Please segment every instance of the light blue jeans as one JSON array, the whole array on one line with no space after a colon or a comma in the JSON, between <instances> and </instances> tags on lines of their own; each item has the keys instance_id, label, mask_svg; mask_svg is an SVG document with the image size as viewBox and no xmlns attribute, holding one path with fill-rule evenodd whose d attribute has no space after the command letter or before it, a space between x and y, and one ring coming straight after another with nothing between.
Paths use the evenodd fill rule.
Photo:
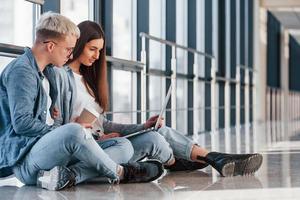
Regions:
<instances>
[{"instance_id":1,"label":"light blue jeans","mask_svg":"<svg viewBox=\"0 0 300 200\"><path fill-rule=\"evenodd\" d=\"M156 159L163 163L163 164L167 164L168 162L174 158L173 151L170 145L162 135L157 132L153 131L146 133L128 138L129 140L132 144L134 151L134 153L131 159L131 161L138 161L143 159L144 158Z\"/></svg>"},{"instance_id":2,"label":"light blue jeans","mask_svg":"<svg viewBox=\"0 0 300 200\"><path fill-rule=\"evenodd\" d=\"M191 160L191 155L192 149L193 147L196 143L192 140L176 130L166 126L164 126L159 129L158 130L157 132L164 137L164 138L168 143L173 151L175 157L177 158L181 158L192 161Z\"/></svg>"},{"instance_id":3,"label":"light blue jeans","mask_svg":"<svg viewBox=\"0 0 300 200\"><path fill-rule=\"evenodd\" d=\"M116 138L110 139L97 143L92 137L88 137L79 124L71 123L60 127L48 133L38 140L29 152L13 169L16 176L20 181L28 185L35 185L37 180L37 175L40 170L49 170L56 166L67 166L76 173L76 183L79 183L85 180L96 177L101 175L114 180L118 179L117 170L117 165L120 163L127 163L133 155L133 149L131 144L126 138Z\"/></svg>"},{"instance_id":4,"label":"light blue jeans","mask_svg":"<svg viewBox=\"0 0 300 200\"><path fill-rule=\"evenodd\" d=\"M160 160L162 163L166 163L173 158L173 152L170 146L162 136L156 132L151 132L134 137L130 141L125 138L114 138L102 141L96 141L91 137L87 137L87 136L80 125L73 123L71 123L60 127L46 134L39 140L36 143L25 157L13 169L16 176L20 181L28 185L36 185L37 175L40 170L49 170L56 166L68 166L68 168L75 172L76 178L76 184L97 177L106 177L115 180L119 178L117 174L117 164L126 163L131 159L131 161L139 161L146 157Z\"/></svg>"}]
</instances>

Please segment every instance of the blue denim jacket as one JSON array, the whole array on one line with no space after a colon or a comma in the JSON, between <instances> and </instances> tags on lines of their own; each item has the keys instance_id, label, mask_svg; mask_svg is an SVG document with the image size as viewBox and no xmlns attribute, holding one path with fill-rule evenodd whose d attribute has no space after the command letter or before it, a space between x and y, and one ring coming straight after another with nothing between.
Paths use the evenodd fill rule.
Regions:
<instances>
[{"instance_id":1,"label":"blue denim jacket","mask_svg":"<svg viewBox=\"0 0 300 200\"><path fill-rule=\"evenodd\" d=\"M50 96L54 105L57 98L57 92L53 67L51 66L46 67L42 74L38 67L30 48L24 48L25 53L12 61L11 63L6 66L0 77L0 159L0 177L9 175L11 167L12 167L21 159L25 156L37 140L47 133L55 128L59 125L59 119L52 126L48 126L45 122L47 112L46 108L47 104L47 96L42 86L43 74L48 78L50 85Z\"/></svg>"},{"instance_id":2,"label":"blue denim jacket","mask_svg":"<svg viewBox=\"0 0 300 200\"><path fill-rule=\"evenodd\" d=\"M61 113L61 119L64 124L70 122L70 121L74 107L75 98L81 98L77 97L77 93L75 80L72 71L70 67L66 66L63 68L54 68L57 76L56 85L57 83L58 95L61 98L57 98L56 106L58 107ZM138 131L144 129L144 124L123 124L115 123L105 118L105 114L101 114L99 118L100 121L102 121L102 130L106 133L117 132L124 136L130 133Z\"/></svg>"}]
</instances>

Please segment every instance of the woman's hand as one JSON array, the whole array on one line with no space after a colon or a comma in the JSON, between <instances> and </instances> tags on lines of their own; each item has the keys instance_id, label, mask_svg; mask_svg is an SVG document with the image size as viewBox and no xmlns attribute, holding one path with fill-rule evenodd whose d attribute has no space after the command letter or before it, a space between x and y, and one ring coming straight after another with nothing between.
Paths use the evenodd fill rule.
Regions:
<instances>
[{"instance_id":1,"label":"woman's hand","mask_svg":"<svg viewBox=\"0 0 300 200\"><path fill-rule=\"evenodd\" d=\"M121 136L120 133L114 132L110 133L101 135L99 139L98 138L99 141L107 139L112 138L120 137Z\"/></svg>"},{"instance_id":2,"label":"woman's hand","mask_svg":"<svg viewBox=\"0 0 300 200\"><path fill-rule=\"evenodd\" d=\"M144 123L144 128L147 129L152 127L155 126L157 120L159 116L160 115L156 115L151 117L146 121L145 125ZM160 123L159 121L159 125L158 129L159 128L163 125L164 118L161 118Z\"/></svg>"},{"instance_id":3,"label":"woman's hand","mask_svg":"<svg viewBox=\"0 0 300 200\"><path fill-rule=\"evenodd\" d=\"M88 123L86 123L78 122L77 120L78 116L75 120L75 122L79 124L83 127L85 128L89 128L92 129L92 124Z\"/></svg>"}]
</instances>

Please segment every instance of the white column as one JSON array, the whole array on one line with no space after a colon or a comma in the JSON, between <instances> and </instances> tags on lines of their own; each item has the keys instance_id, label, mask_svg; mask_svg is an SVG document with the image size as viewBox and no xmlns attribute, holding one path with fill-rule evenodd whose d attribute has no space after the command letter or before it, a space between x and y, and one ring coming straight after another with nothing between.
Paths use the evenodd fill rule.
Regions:
<instances>
[{"instance_id":1,"label":"white column","mask_svg":"<svg viewBox=\"0 0 300 200\"><path fill-rule=\"evenodd\" d=\"M144 64L143 69L141 73L141 121L143 124L146 120L146 55L146 39L143 35L142 38L142 43L141 58L141 62Z\"/></svg>"},{"instance_id":2,"label":"white column","mask_svg":"<svg viewBox=\"0 0 300 200\"><path fill-rule=\"evenodd\" d=\"M256 72L255 67L253 67L254 69L252 77L252 110L253 116L252 120L253 142L253 151L256 152L258 151L261 146L260 147L261 137L262 139L261 134L259 135L258 136L258 131L260 131L261 124L257 121L256 110L256 88L257 76Z\"/></svg>"},{"instance_id":3,"label":"white column","mask_svg":"<svg viewBox=\"0 0 300 200\"><path fill-rule=\"evenodd\" d=\"M174 129L176 129L177 118L176 117L176 105L177 107L176 98L176 94L177 86L176 82L177 70L176 53L176 47L174 46L172 46L172 50L171 67L172 72L171 79L172 88L171 99L171 127Z\"/></svg>"},{"instance_id":4,"label":"white column","mask_svg":"<svg viewBox=\"0 0 300 200\"><path fill-rule=\"evenodd\" d=\"M245 68L245 152L248 153L250 152L250 88L249 83L250 85L249 76L249 69L247 68Z\"/></svg>"},{"instance_id":5,"label":"white column","mask_svg":"<svg viewBox=\"0 0 300 200\"><path fill-rule=\"evenodd\" d=\"M287 130L287 104L287 100L289 88L289 31L287 30L283 27L281 27L280 47L280 62L281 60L280 67L280 79L282 92L281 99L281 111L282 119L280 119L284 122L282 124L281 135L285 134L284 133L286 129ZM286 136L282 137L285 138L285 137Z\"/></svg>"},{"instance_id":6,"label":"white column","mask_svg":"<svg viewBox=\"0 0 300 200\"><path fill-rule=\"evenodd\" d=\"M236 92L235 90L236 96L236 131L235 129L236 137L236 153L241 153L241 139L240 130L241 132L240 123L240 87L241 89L240 82L240 68L238 65L236 68Z\"/></svg>"},{"instance_id":7,"label":"white column","mask_svg":"<svg viewBox=\"0 0 300 200\"><path fill-rule=\"evenodd\" d=\"M272 103L271 108L272 117L271 126L271 133L272 137L271 140L272 142L276 142L276 118L275 120L276 114L276 94L277 90L276 89L272 89L272 94L271 105Z\"/></svg>"},{"instance_id":8,"label":"white column","mask_svg":"<svg viewBox=\"0 0 300 200\"><path fill-rule=\"evenodd\" d=\"M256 69L257 74L256 91L255 107L254 108L256 111L256 121L265 123L267 115L266 112L266 106L267 99L266 101L267 82L266 78L267 60L267 10L260 7L260 1L254 1L254 32L253 30L254 36L254 46L253 50L254 60L254 65Z\"/></svg>"},{"instance_id":9,"label":"white column","mask_svg":"<svg viewBox=\"0 0 300 200\"><path fill-rule=\"evenodd\" d=\"M229 80L226 80L225 87L225 151L228 153L232 152L231 151L231 142L230 125L230 92L230 84Z\"/></svg>"},{"instance_id":10,"label":"white column","mask_svg":"<svg viewBox=\"0 0 300 200\"><path fill-rule=\"evenodd\" d=\"M216 114L217 110L216 105L216 72L215 59L212 59L211 62L211 79L212 77L211 84L211 149L212 151L216 151L218 149L217 145L216 130Z\"/></svg>"},{"instance_id":11,"label":"white column","mask_svg":"<svg viewBox=\"0 0 300 200\"><path fill-rule=\"evenodd\" d=\"M199 101L199 95L200 91L198 78L199 70L198 60L198 56L195 52L194 56L194 60L193 67L194 71L193 88L193 121L194 125L193 130L194 139L198 138L199 128L199 112L200 114L199 106L200 108Z\"/></svg>"},{"instance_id":12,"label":"white column","mask_svg":"<svg viewBox=\"0 0 300 200\"><path fill-rule=\"evenodd\" d=\"M231 78L231 65L230 61L231 61L230 57L232 52L230 51L226 51L226 76L225 76L227 79L225 83L225 89L224 87L225 93L225 100L224 104L225 108L224 107L225 117L225 152L230 153L231 151L231 145L230 120L230 109L231 111L230 102L230 82L231 81L227 80ZM226 34L226 48L229 49L231 45L231 20L233 20L230 16L231 10L230 5L231 0L226 0L226 28L225 26Z\"/></svg>"}]
</instances>

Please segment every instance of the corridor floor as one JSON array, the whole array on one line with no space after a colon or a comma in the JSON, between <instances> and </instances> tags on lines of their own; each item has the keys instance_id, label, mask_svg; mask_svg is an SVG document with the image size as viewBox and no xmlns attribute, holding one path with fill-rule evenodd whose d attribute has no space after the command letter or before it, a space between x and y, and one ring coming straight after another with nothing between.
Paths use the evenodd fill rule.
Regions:
<instances>
[{"instance_id":1,"label":"corridor floor","mask_svg":"<svg viewBox=\"0 0 300 200\"><path fill-rule=\"evenodd\" d=\"M112 186L108 184L96 182L92 182L79 185L73 188L57 192L49 191L33 187L25 186L13 177L0 180L0 199L7 200L33 200L37 199L46 200L73 200L82 199L86 200L91 199L112 199L116 200L129 199L149 199L153 200L166 199L178 199L182 200L189 199L222 200L254 200L258 199L267 200L281 200L285 199L292 200L300 200L300 136L296 136L289 141L279 142L262 152L264 159L261 169L253 176L225 178L220 178L214 170L208 169L200 171L173 173L168 174L158 181L144 184L124 184Z\"/></svg>"}]
</instances>

